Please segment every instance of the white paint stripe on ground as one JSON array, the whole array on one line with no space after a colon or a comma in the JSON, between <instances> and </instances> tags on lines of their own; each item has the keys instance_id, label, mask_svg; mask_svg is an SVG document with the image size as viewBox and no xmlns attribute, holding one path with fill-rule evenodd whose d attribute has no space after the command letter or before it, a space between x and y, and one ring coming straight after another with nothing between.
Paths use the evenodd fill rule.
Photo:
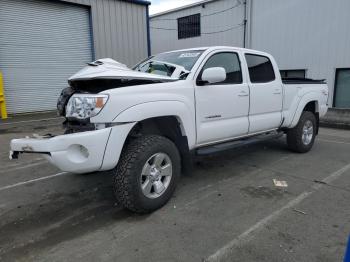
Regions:
<instances>
[{"instance_id":1,"label":"white paint stripe on ground","mask_svg":"<svg viewBox=\"0 0 350 262\"><path fill-rule=\"evenodd\" d=\"M0 123L0 126L7 125L22 123L38 122L42 121L46 121L51 120L59 119L62 117L54 117L50 118L38 119L31 120L27 120L12 122L4 123Z\"/></svg>"},{"instance_id":2,"label":"white paint stripe on ground","mask_svg":"<svg viewBox=\"0 0 350 262\"><path fill-rule=\"evenodd\" d=\"M331 143L344 144L350 145L350 142L346 142L333 140L330 140L318 138L317 140L318 140Z\"/></svg>"},{"instance_id":3,"label":"white paint stripe on ground","mask_svg":"<svg viewBox=\"0 0 350 262\"><path fill-rule=\"evenodd\" d=\"M26 165L20 166L16 166L18 167L14 166L13 168L3 169L5 170L0 170L0 174L5 173L11 172L14 171L23 169L32 167L40 165L47 163L49 162L47 161L40 161L42 162L31 163Z\"/></svg>"},{"instance_id":4,"label":"white paint stripe on ground","mask_svg":"<svg viewBox=\"0 0 350 262\"><path fill-rule=\"evenodd\" d=\"M208 257L205 261L209 262L220 261L230 261L232 258L232 253L234 252L234 248L252 239L256 233L263 229L267 224L276 219L281 215L283 211L292 208L301 202L315 192L326 185L320 184L316 184L311 187L312 191L305 191L282 207L261 220L234 239L224 246ZM334 172L321 181L328 183L332 182L343 174L350 169L350 164L349 164Z\"/></svg>"},{"instance_id":5,"label":"white paint stripe on ground","mask_svg":"<svg viewBox=\"0 0 350 262\"><path fill-rule=\"evenodd\" d=\"M204 195L195 199L194 199L191 201L185 204L185 206L186 208L192 205L197 203L198 202L207 198L214 194L218 193L218 191L216 190L212 190L214 191L211 191Z\"/></svg>"},{"instance_id":6,"label":"white paint stripe on ground","mask_svg":"<svg viewBox=\"0 0 350 262\"><path fill-rule=\"evenodd\" d=\"M13 164L9 164L5 166L0 166L5 169L6 168L11 168L20 166L20 165L25 162L20 161L22 162L18 162L14 160L15 161L10 161L14 163ZM28 163L33 163L35 162L44 160L45 159L41 157L39 158L35 158L31 160L32 161ZM7 157L9 154L9 152L6 152Z\"/></svg>"},{"instance_id":7,"label":"white paint stripe on ground","mask_svg":"<svg viewBox=\"0 0 350 262\"><path fill-rule=\"evenodd\" d=\"M0 187L0 191L1 191L17 187L36 182L53 178L64 175L70 174L72 173L65 172L62 172L52 175L38 178L22 182L21 182L14 184L2 187Z\"/></svg>"}]
</instances>

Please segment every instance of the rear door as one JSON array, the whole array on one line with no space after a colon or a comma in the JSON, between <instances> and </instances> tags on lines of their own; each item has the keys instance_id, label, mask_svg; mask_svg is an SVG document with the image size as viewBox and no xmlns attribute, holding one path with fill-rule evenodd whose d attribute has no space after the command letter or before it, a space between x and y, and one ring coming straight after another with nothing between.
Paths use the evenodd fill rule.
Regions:
<instances>
[{"instance_id":1,"label":"rear door","mask_svg":"<svg viewBox=\"0 0 350 262\"><path fill-rule=\"evenodd\" d=\"M243 78L239 54L232 51L221 51L210 54L206 60L198 75L195 88L196 106L197 144L204 144L227 139L247 134L248 130L249 87ZM226 78L223 82L211 84L200 85L198 80L201 80L202 72L206 69L213 67L223 67L226 72Z\"/></svg>"},{"instance_id":2,"label":"rear door","mask_svg":"<svg viewBox=\"0 0 350 262\"><path fill-rule=\"evenodd\" d=\"M282 89L283 87L277 70L275 70L270 58L266 56L255 54L246 53L245 56L248 68L249 78L250 99L249 120L249 133L254 133L267 130L274 129L280 126L282 119L282 102L283 96Z\"/></svg>"}]
</instances>

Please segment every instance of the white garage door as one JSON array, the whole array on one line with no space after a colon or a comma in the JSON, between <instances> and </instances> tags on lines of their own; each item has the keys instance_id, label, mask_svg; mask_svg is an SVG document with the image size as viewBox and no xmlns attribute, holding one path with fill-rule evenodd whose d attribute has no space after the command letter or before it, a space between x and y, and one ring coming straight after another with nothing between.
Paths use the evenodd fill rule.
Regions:
<instances>
[{"instance_id":1,"label":"white garage door","mask_svg":"<svg viewBox=\"0 0 350 262\"><path fill-rule=\"evenodd\" d=\"M55 109L58 96L61 90L67 86L67 78L81 68L86 63L92 60L92 50L89 8L57 1L35 0L0 0L0 70L4 74L5 93L8 113L18 113L51 110Z\"/></svg>"}]
</instances>

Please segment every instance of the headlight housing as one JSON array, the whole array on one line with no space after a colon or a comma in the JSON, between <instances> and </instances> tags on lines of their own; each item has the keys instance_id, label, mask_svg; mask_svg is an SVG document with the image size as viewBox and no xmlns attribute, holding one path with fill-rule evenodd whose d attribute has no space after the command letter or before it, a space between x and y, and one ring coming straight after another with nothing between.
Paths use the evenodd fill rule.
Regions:
<instances>
[{"instance_id":1,"label":"headlight housing","mask_svg":"<svg viewBox=\"0 0 350 262\"><path fill-rule=\"evenodd\" d=\"M83 94L74 94L69 100L66 107L66 118L87 119L96 116L102 109L106 103L108 99L108 95L103 95Z\"/></svg>"}]
</instances>

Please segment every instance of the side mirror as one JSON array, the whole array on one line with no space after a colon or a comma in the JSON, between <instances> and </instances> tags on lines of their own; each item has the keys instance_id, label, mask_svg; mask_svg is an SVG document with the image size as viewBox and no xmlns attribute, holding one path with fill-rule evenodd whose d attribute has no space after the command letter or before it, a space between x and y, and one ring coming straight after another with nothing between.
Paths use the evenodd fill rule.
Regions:
<instances>
[{"instance_id":1,"label":"side mirror","mask_svg":"<svg viewBox=\"0 0 350 262\"><path fill-rule=\"evenodd\" d=\"M202 81L207 82L211 84L221 82L225 80L226 78L226 72L224 68L222 67L211 67L213 68L208 68L203 71L201 79Z\"/></svg>"}]
</instances>

